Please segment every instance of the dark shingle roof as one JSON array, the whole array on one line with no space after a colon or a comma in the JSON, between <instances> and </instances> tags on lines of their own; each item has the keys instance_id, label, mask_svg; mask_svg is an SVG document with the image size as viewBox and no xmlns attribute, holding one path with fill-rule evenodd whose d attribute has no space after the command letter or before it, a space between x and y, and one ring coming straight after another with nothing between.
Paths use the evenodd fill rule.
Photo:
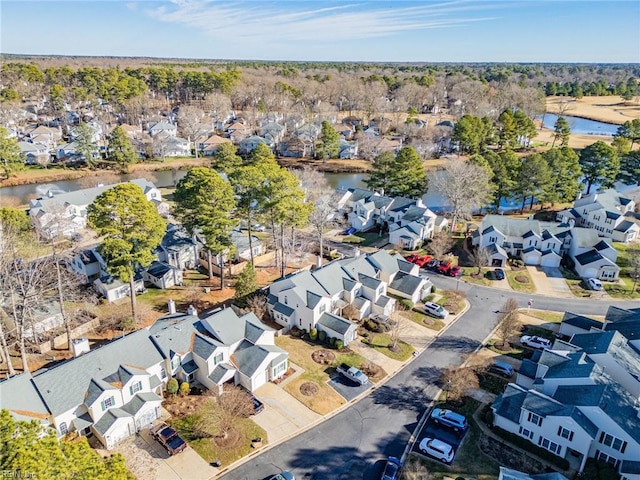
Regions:
<instances>
[{"instance_id":1,"label":"dark shingle roof","mask_svg":"<svg viewBox=\"0 0 640 480\"><path fill-rule=\"evenodd\" d=\"M508 384L503 394L499 396L492 406L492 408L495 412L496 415L506 418L514 422L518 423L520 418L521 410L524 401L526 397L526 392L520 387L514 384Z\"/></svg>"},{"instance_id":2,"label":"dark shingle roof","mask_svg":"<svg viewBox=\"0 0 640 480\"><path fill-rule=\"evenodd\" d=\"M587 265L598 261L604 258L598 251L594 249L575 256L575 260L582 265Z\"/></svg>"},{"instance_id":3,"label":"dark shingle roof","mask_svg":"<svg viewBox=\"0 0 640 480\"><path fill-rule=\"evenodd\" d=\"M566 312L561 322L587 331L593 328L591 327L601 329L602 327L602 322L584 316Z\"/></svg>"},{"instance_id":4,"label":"dark shingle roof","mask_svg":"<svg viewBox=\"0 0 640 480\"><path fill-rule=\"evenodd\" d=\"M326 312L322 314L322 315L317 323L321 326L323 326L336 332L343 335L351 328L356 325L355 324L341 317Z\"/></svg>"},{"instance_id":5,"label":"dark shingle roof","mask_svg":"<svg viewBox=\"0 0 640 480\"><path fill-rule=\"evenodd\" d=\"M389 288L409 295L413 295L423 282L423 279L419 277L407 274L402 272L398 272L391 283L389 284Z\"/></svg>"},{"instance_id":6,"label":"dark shingle roof","mask_svg":"<svg viewBox=\"0 0 640 480\"><path fill-rule=\"evenodd\" d=\"M633 222L628 220L624 220L619 225L618 224L614 230L620 232L626 232L636 224Z\"/></svg>"}]
</instances>

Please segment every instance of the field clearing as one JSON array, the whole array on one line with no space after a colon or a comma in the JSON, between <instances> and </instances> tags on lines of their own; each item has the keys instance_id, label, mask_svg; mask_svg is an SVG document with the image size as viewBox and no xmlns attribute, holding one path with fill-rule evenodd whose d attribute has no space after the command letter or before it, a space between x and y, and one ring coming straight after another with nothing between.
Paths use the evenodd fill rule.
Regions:
<instances>
[{"instance_id":1,"label":"field clearing","mask_svg":"<svg viewBox=\"0 0 640 480\"><path fill-rule=\"evenodd\" d=\"M547 97L546 102L547 111L550 113L560 113L563 108L566 115L580 117L613 124L621 124L629 120L640 118L640 102L637 96L630 102L624 101L620 96L592 96L576 99L569 97Z\"/></svg>"}]
</instances>

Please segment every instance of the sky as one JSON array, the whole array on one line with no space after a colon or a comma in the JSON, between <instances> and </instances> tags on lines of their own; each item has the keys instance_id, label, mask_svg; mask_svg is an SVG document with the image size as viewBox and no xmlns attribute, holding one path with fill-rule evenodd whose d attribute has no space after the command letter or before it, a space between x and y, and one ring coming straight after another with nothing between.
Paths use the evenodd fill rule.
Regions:
<instances>
[{"instance_id":1,"label":"sky","mask_svg":"<svg viewBox=\"0 0 640 480\"><path fill-rule=\"evenodd\" d=\"M636 0L511 0L351 0L335 1L303 0L250 0L94 1L90 0L56 1L3 0L0 4L0 52L16 54L44 54L90 56L137 56L171 58L254 60L421 62L547 62L640 63L640 1Z\"/></svg>"}]
</instances>

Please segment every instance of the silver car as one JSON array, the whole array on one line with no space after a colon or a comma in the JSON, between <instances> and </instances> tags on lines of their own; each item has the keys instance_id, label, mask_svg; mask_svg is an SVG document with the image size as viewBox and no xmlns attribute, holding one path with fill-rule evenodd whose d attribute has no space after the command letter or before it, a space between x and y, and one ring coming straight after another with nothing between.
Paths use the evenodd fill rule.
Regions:
<instances>
[{"instance_id":1,"label":"silver car","mask_svg":"<svg viewBox=\"0 0 640 480\"><path fill-rule=\"evenodd\" d=\"M452 446L438 439L426 437L419 443L419 449L423 452L450 465L454 458L454 450Z\"/></svg>"},{"instance_id":2,"label":"silver car","mask_svg":"<svg viewBox=\"0 0 640 480\"><path fill-rule=\"evenodd\" d=\"M431 302L424 302L424 309L425 313L431 316L442 319L446 318L449 312L441 306L435 303Z\"/></svg>"}]
</instances>

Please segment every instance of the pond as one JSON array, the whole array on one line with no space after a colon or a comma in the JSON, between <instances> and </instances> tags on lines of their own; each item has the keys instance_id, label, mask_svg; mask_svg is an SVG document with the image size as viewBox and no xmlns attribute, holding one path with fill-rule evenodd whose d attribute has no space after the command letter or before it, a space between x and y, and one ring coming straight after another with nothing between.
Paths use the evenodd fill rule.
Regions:
<instances>
[{"instance_id":1,"label":"pond","mask_svg":"<svg viewBox=\"0 0 640 480\"><path fill-rule=\"evenodd\" d=\"M0 196L11 199L11 204L27 205L31 199L43 196L49 191L56 193L68 192L90 187L87 178L72 180L64 180L53 183L21 185L17 186L0 188ZM147 172L119 175L120 181L127 181L144 176L154 183L159 187L173 187L187 172L186 168L181 170ZM324 173L331 187L340 190L345 190L349 188L367 188L365 181L369 176L364 173ZM423 203L436 212L448 211L448 207L440 192L431 191L423 196ZM520 209L520 201L512 199L503 199L499 209L504 211Z\"/></svg>"},{"instance_id":2,"label":"pond","mask_svg":"<svg viewBox=\"0 0 640 480\"><path fill-rule=\"evenodd\" d=\"M613 136L617 131L619 125L601 122L598 121L564 115L564 117L568 123L572 133L578 134L599 135ZM558 117L556 114L546 113L543 118L543 127L553 130ZM539 120L542 117L538 117Z\"/></svg>"}]
</instances>

